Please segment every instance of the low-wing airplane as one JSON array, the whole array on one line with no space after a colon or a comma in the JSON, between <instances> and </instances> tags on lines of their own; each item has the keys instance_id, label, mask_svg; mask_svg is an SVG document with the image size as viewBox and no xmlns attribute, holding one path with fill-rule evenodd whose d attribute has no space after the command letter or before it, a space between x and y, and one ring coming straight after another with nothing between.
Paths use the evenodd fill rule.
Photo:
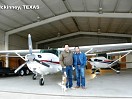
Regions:
<instances>
[{"instance_id":1,"label":"low-wing airplane","mask_svg":"<svg viewBox=\"0 0 132 99\"><path fill-rule=\"evenodd\" d=\"M32 45L31 35L29 33L28 38L28 42L29 50L14 50L0 51L0 54L8 54L7 57L10 54L14 53L18 55L20 57L26 62L24 63L15 70L15 73L19 71L24 65L27 65L29 69L33 72L33 79L35 80L38 74L41 75L40 79L39 81L40 85L44 85L44 75L51 74L58 72L62 70L62 68L59 62L59 56L51 52L54 51L52 49L50 50L45 51L45 53L41 53L41 50L37 49L38 50L33 50ZM110 44L102 45L84 46L80 46L81 51L85 52L86 56L88 54L95 54L101 52L109 52L123 50L132 49L132 43L122 43L120 44ZM93 69L98 69L102 67L103 68L110 68L118 73L121 71L112 68L114 64L115 64L119 61L118 60L124 57L130 53L132 52L132 50L129 50L124 53L125 55L118 59L114 61L107 60L104 58L100 58L104 60L101 62L109 63L109 65L94 65L95 59L96 58L91 59L91 63L93 64ZM64 48L58 48L54 50L55 52L56 51L58 55L60 52L64 50ZM20 54L22 53L30 53L25 55L25 58L23 58ZM74 51L74 47L70 47L70 50ZM97 56L96 59L97 61ZM99 57L98 60L100 59Z\"/></svg>"}]
</instances>

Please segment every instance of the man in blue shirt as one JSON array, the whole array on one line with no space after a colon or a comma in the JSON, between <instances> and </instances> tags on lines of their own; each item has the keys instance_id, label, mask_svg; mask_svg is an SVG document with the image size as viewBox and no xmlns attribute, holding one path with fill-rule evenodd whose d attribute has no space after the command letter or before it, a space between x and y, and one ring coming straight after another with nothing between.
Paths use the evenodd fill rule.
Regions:
<instances>
[{"instance_id":1,"label":"man in blue shirt","mask_svg":"<svg viewBox=\"0 0 132 99\"><path fill-rule=\"evenodd\" d=\"M75 48L75 52L73 56L73 64L75 68L76 74L77 83L76 88L82 87L82 89L85 89L85 68L87 59L85 54L82 52L81 52L79 47L77 45Z\"/></svg>"}]
</instances>

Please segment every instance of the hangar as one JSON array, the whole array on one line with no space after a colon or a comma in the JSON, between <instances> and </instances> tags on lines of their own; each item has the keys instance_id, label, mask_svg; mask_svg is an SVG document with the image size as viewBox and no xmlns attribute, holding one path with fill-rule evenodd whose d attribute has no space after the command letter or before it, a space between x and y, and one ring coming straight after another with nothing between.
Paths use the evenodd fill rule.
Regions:
<instances>
[{"instance_id":1,"label":"hangar","mask_svg":"<svg viewBox=\"0 0 132 99\"><path fill-rule=\"evenodd\" d=\"M132 0L1 0L0 3L0 50L28 49L27 42L27 35L30 33L32 37L34 48L39 49L55 48L62 47L65 43L69 43L71 47L72 46L80 45L78 46L94 45L104 44L123 43L128 43L132 42ZM125 61L130 63L125 65L125 68L132 68L131 59L131 54L125 57Z\"/></svg>"}]
</instances>

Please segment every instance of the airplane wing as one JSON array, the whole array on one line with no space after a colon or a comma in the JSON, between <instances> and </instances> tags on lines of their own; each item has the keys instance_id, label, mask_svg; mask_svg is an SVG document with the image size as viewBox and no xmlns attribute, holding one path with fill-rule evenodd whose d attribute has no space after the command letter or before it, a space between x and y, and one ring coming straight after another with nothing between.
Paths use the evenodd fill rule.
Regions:
<instances>
[{"instance_id":1,"label":"airplane wing","mask_svg":"<svg viewBox=\"0 0 132 99\"><path fill-rule=\"evenodd\" d=\"M117 44L111 44L99 45L85 46L79 46L80 50L84 52L86 53L84 54L92 53L90 54L95 53L106 52L119 51L124 50L128 50L132 49L132 43L121 43ZM65 49L63 48L58 48L58 50L62 51L63 50ZM70 50L74 51L74 47L70 47Z\"/></svg>"},{"instance_id":2,"label":"airplane wing","mask_svg":"<svg viewBox=\"0 0 132 99\"><path fill-rule=\"evenodd\" d=\"M0 51L0 54L13 54L17 53L22 54L28 54L29 52L29 50L2 50L4 51ZM40 52L40 49L35 49L34 48L33 53L37 53Z\"/></svg>"},{"instance_id":3,"label":"airplane wing","mask_svg":"<svg viewBox=\"0 0 132 99\"><path fill-rule=\"evenodd\" d=\"M125 51L119 51L106 53L108 56L112 56L115 55L113 56L118 55L123 55L129 52L131 52L132 54L132 50L127 50Z\"/></svg>"},{"instance_id":4,"label":"airplane wing","mask_svg":"<svg viewBox=\"0 0 132 99\"><path fill-rule=\"evenodd\" d=\"M132 43L121 43L119 44L111 44L99 45L85 46L79 46L81 50L82 51L86 53L87 54L94 54L92 53L96 54L94 53L105 52L107 53L108 52L118 51L122 51L123 49L123 51L132 49ZM6 50L4 51L0 51L0 54L15 54L16 53L21 54L25 54L29 53L29 50ZM34 48L33 53L37 53L42 51L39 49L35 49ZM56 50L62 51L65 49L63 48L59 48ZM74 51L74 47L70 47L70 50ZM121 52L124 53L126 52ZM110 56L110 53L109 54Z\"/></svg>"}]
</instances>

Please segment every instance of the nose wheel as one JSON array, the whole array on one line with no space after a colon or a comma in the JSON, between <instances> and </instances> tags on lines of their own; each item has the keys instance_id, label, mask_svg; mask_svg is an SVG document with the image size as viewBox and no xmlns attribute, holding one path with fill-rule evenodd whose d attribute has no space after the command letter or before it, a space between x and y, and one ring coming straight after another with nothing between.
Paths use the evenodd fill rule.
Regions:
<instances>
[{"instance_id":1,"label":"nose wheel","mask_svg":"<svg viewBox=\"0 0 132 99\"><path fill-rule=\"evenodd\" d=\"M39 81L39 83L41 86L44 85L44 78L42 76Z\"/></svg>"}]
</instances>

